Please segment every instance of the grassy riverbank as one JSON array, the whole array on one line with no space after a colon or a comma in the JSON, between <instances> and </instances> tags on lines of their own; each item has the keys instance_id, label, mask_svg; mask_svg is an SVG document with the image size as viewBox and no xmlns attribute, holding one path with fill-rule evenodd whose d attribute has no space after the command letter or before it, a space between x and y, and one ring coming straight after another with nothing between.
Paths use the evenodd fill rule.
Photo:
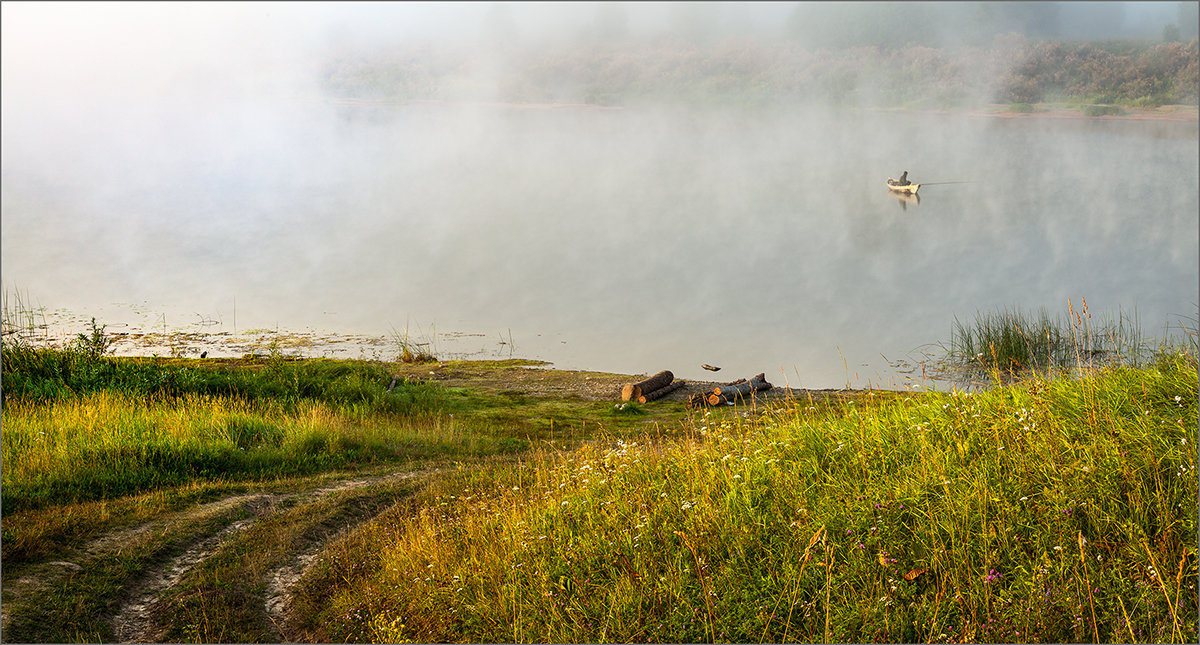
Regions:
<instances>
[{"instance_id":1,"label":"grassy riverbank","mask_svg":"<svg viewBox=\"0 0 1200 645\"><path fill-rule=\"evenodd\" d=\"M872 395L827 411L796 403L756 419L717 415L697 422L688 435L660 442L621 441L568 454L541 453L516 467L446 481L387 514L332 550L303 585L316 637L357 641L676 641L993 642L1190 641L1196 639L1196 494L1197 374L1194 356L1169 355L1142 369L1116 368L1074 377L1030 380L980 393L937 393L902 398Z\"/></svg>"},{"instance_id":2,"label":"grassy riverbank","mask_svg":"<svg viewBox=\"0 0 1200 645\"><path fill-rule=\"evenodd\" d=\"M5 586L42 585L40 594L5 595L6 641L110 640L125 635L184 641L732 641L1182 641L1197 639L1197 365L1194 347L1161 352L1136 367L1070 368L978 392L905 393L865 392L696 411L670 400L620 409L582 393L616 391L622 376L529 369L528 362L397 364L357 361L114 359L85 347L52 350L4 345L3 546ZM178 580L146 573L192 561ZM41 573L56 560L79 570L56 577ZM275 587L295 577L286 597ZM125 543L111 554L96 544Z\"/></svg>"},{"instance_id":3,"label":"grassy riverbank","mask_svg":"<svg viewBox=\"0 0 1200 645\"><path fill-rule=\"evenodd\" d=\"M380 460L478 453L495 450L431 420L414 423L411 419L430 419L440 395L433 387L403 382L387 393L390 375L383 365L358 362L259 360L236 362L173 361L90 357L77 351L6 348L4 359L3 509L5 514L49 505L107 499L199 481L260 479L311 473Z\"/></svg>"}]
</instances>

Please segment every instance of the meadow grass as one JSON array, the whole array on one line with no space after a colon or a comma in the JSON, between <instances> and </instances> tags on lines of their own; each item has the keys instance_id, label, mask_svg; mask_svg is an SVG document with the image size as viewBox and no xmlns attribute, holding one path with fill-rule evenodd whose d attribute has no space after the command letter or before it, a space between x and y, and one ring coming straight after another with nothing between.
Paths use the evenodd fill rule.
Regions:
<instances>
[{"instance_id":1,"label":"meadow grass","mask_svg":"<svg viewBox=\"0 0 1200 645\"><path fill-rule=\"evenodd\" d=\"M459 432L443 417L365 417L354 410L306 400L289 406L224 397L183 396L146 398L123 393L99 392L51 402L10 402L4 409L5 429L2 440L4 514L48 505L107 499L199 481L225 481L269 479L365 465L385 460L408 460L487 455L524 447L523 443Z\"/></svg>"},{"instance_id":2,"label":"meadow grass","mask_svg":"<svg viewBox=\"0 0 1200 645\"><path fill-rule=\"evenodd\" d=\"M696 421L690 434L646 442L621 439L567 453L542 451L516 466L443 479L327 550L296 592L318 639L381 642L823 641L844 642L1195 642L1197 635L1197 366L1194 354L1175 351L1139 368L1119 366L1057 376L1038 375L987 391L867 396L827 410L796 401L755 419L717 410Z\"/></svg>"},{"instance_id":3,"label":"meadow grass","mask_svg":"<svg viewBox=\"0 0 1200 645\"><path fill-rule=\"evenodd\" d=\"M16 338L3 344L4 432L0 440L0 457L4 464L0 497L4 515L51 505L103 500L197 482L264 480L358 466L380 461L462 457L511 452L527 447L526 439L474 433L440 411L448 403L443 389L401 378L389 391L392 376L386 364L335 360L285 361L280 355L266 359L205 361L106 357L96 338L104 338L102 329L67 349L37 348ZM15 537L5 526L5 538Z\"/></svg>"},{"instance_id":4,"label":"meadow grass","mask_svg":"<svg viewBox=\"0 0 1200 645\"><path fill-rule=\"evenodd\" d=\"M49 401L97 391L111 391L146 397L187 395L226 396L251 400L268 400L288 406L302 400L316 400L338 405L357 405L366 413L402 413L433 410L438 406L439 389L404 380L389 392L391 374L386 364L357 360L314 359L290 362L277 354L267 358L193 360L160 358L112 358L80 346L65 349L41 348L18 342L5 342L3 348L3 375L5 403L11 400Z\"/></svg>"},{"instance_id":5,"label":"meadow grass","mask_svg":"<svg viewBox=\"0 0 1200 645\"><path fill-rule=\"evenodd\" d=\"M398 504L326 550L297 588L290 608L302 631L316 640L387 641L995 641L1195 641L1197 637L1197 369L1195 344L1145 360L1120 332L1093 334L1086 308L1065 325L1043 319L1044 329L1064 329L1068 369L1053 369L1055 353L989 364L996 387L986 391L906 394L870 392L831 404L796 400L768 409L714 409L659 428L658 405L618 411L608 403L530 397L515 391L479 392L400 379L389 393L391 367L359 361L113 359L105 356L102 326L65 349L35 349L10 333L3 345L3 537L5 566L52 556L95 531L254 485L281 488L316 474L386 463L522 453L533 440L544 447L517 462L428 477L422 489L390 498ZM261 594L261 571L280 563L282 545L320 529L297 512L239 539L170 599L181 621L170 634L181 639L268 638L239 593ZM175 527L168 540L150 538L103 561L53 603L70 639L106 639L105 604L148 560L178 551L190 528ZM1023 318L1011 325L1027 346L1033 325ZM14 624L45 622L30 605ZM1001 369L1025 379L1001 386ZM384 505L362 501L373 515Z\"/></svg>"}]
</instances>

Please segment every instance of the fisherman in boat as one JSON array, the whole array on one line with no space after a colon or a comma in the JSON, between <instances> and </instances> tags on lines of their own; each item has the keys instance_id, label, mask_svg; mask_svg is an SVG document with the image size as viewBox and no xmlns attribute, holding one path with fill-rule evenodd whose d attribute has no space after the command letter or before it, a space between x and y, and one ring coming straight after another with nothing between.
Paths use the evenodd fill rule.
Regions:
<instances>
[{"instance_id":1,"label":"fisherman in boat","mask_svg":"<svg viewBox=\"0 0 1200 645\"><path fill-rule=\"evenodd\" d=\"M908 171L906 170L901 176L896 185L903 186L907 186L912 183L907 179Z\"/></svg>"}]
</instances>

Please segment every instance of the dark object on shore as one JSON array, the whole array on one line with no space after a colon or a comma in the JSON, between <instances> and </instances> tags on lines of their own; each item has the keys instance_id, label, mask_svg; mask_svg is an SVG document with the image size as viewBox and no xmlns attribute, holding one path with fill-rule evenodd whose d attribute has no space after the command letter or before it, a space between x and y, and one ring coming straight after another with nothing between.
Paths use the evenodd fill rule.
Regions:
<instances>
[{"instance_id":1,"label":"dark object on shore","mask_svg":"<svg viewBox=\"0 0 1200 645\"><path fill-rule=\"evenodd\" d=\"M656 400L678 389L684 385L684 381L675 381L667 385L658 389L643 394L636 399L638 403L645 403Z\"/></svg>"},{"instance_id":2,"label":"dark object on shore","mask_svg":"<svg viewBox=\"0 0 1200 645\"><path fill-rule=\"evenodd\" d=\"M696 392L687 400L687 407L697 407L710 405L708 398L711 392ZM745 378L740 378L724 385L726 386L734 386L746 382Z\"/></svg>"},{"instance_id":3,"label":"dark object on shore","mask_svg":"<svg viewBox=\"0 0 1200 645\"><path fill-rule=\"evenodd\" d=\"M203 351L200 356L201 359L205 359L207 356L207 351Z\"/></svg>"},{"instance_id":4,"label":"dark object on shore","mask_svg":"<svg viewBox=\"0 0 1200 645\"><path fill-rule=\"evenodd\" d=\"M706 370L715 372L720 370L722 368L713 366L706 364L702 364L701 367Z\"/></svg>"},{"instance_id":5,"label":"dark object on shore","mask_svg":"<svg viewBox=\"0 0 1200 645\"><path fill-rule=\"evenodd\" d=\"M390 394L393 390L396 385L400 375L393 375L390 385L387 388L386 392Z\"/></svg>"},{"instance_id":6,"label":"dark object on shore","mask_svg":"<svg viewBox=\"0 0 1200 645\"><path fill-rule=\"evenodd\" d=\"M674 378L672 373L668 370L664 370L647 379L637 383L625 385L622 390L622 401L638 400L644 395L666 386L670 384Z\"/></svg>"},{"instance_id":7,"label":"dark object on shore","mask_svg":"<svg viewBox=\"0 0 1200 645\"><path fill-rule=\"evenodd\" d=\"M772 385L765 380L765 373L760 373L748 381L737 382L733 384L714 388L713 393L706 397L709 405L718 405L743 399L755 392L772 389Z\"/></svg>"}]
</instances>

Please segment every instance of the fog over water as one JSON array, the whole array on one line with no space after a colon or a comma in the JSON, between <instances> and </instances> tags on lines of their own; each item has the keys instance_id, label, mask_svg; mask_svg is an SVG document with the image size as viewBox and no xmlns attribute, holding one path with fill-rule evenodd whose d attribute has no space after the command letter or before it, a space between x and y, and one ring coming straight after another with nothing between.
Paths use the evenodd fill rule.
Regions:
<instances>
[{"instance_id":1,"label":"fog over water","mask_svg":"<svg viewBox=\"0 0 1200 645\"><path fill-rule=\"evenodd\" d=\"M30 295L38 305L114 323L186 325L200 315L239 328L319 329L342 333L385 334L394 329L479 333L481 348L511 338L514 355L551 361L558 367L638 373L670 369L680 378L710 377L699 364L723 365L730 379L759 373L803 387L903 383L889 361L919 358L928 344L948 341L954 320L1012 307L1065 314L1068 298L1098 314L1136 309L1146 335L1160 336L1164 326L1195 319L1200 282L1197 124L1003 118L876 111L846 107L514 106L491 102L376 104L335 101L323 95L312 71L345 40L381 38L387 29L343 19L332 5L233 5L127 7L93 31L63 28L62 37L93 34L68 48L32 28L100 17L3 5L2 264L4 286ZM906 170L923 185L918 204L889 195L883 181ZM450 5L432 5L440 20L457 25Z\"/></svg>"}]
</instances>

